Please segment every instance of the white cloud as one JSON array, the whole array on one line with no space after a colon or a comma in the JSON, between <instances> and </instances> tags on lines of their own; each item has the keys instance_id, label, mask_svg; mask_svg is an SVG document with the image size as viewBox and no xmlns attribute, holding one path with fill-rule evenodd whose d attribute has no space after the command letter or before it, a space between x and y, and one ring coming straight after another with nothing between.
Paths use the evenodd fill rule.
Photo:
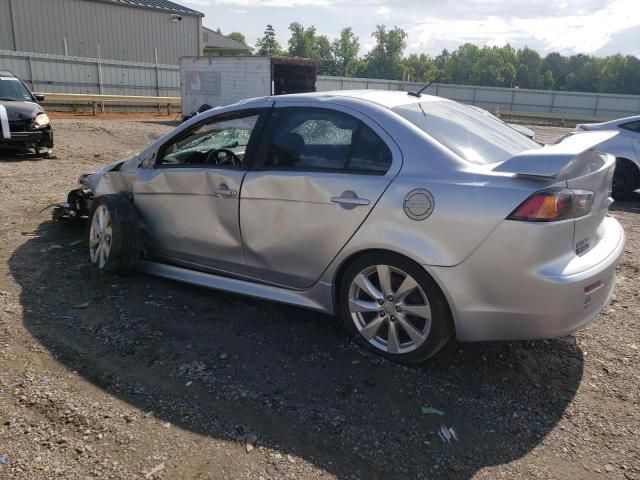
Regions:
<instances>
[{"instance_id":1,"label":"white cloud","mask_svg":"<svg viewBox=\"0 0 640 480\"><path fill-rule=\"evenodd\" d=\"M488 45L503 45L507 43L522 45L527 43L531 46L549 51L559 51L563 53L593 53L607 44L615 33L640 24L640 16L631 14L637 10L637 0L615 0L598 10L559 16L528 18L488 16L481 20L465 20L428 18L418 22L408 30L409 38L414 40L412 48L418 50L424 50L443 40L455 41L457 43L469 42Z\"/></svg>"},{"instance_id":2,"label":"white cloud","mask_svg":"<svg viewBox=\"0 0 640 480\"><path fill-rule=\"evenodd\" d=\"M306 26L315 25L319 32L334 38L344 26L352 26L361 43L361 54L367 52L372 46L371 34L378 23L392 29L396 25L408 32L409 52L437 54L444 48L451 50L466 42L482 45L502 45L509 43L517 48L527 45L543 54L554 50L564 54L587 53L608 54L613 51L637 55L640 48L640 17L637 13L639 0L556 0L552 3L547 0L506 1L502 0L457 0L453 2L438 0L360 0L356 3L342 0L180 0L185 3L194 5L207 14L207 18L223 19L225 10L232 20L238 17L231 14L243 12L242 24L228 25L227 29L242 31L249 37L261 37L265 23L274 24L281 45L287 44L289 23L297 21ZM620 36L623 31L629 32L624 38Z\"/></svg>"}]
</instances>

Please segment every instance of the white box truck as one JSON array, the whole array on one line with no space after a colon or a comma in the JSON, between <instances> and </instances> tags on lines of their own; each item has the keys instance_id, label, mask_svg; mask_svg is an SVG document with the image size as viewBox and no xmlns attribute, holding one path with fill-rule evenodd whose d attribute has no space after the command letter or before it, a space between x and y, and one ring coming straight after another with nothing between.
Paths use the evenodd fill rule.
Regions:
<instances>
[{"instance_id":1,"label":"white box truck","mask_svg":"<svg viewBox=\"0 0 640 480\"><path fill-rule=\"evenodd\" d=\"M219 56L215 57L182 57L179 62L180 68L181 102L183 116L200 109L204 105L213 107L231 104L246 98L293 93L314 92L317 78L317 63L312 60L294 57L239 56Z\"/></svg>"}]
</instances>

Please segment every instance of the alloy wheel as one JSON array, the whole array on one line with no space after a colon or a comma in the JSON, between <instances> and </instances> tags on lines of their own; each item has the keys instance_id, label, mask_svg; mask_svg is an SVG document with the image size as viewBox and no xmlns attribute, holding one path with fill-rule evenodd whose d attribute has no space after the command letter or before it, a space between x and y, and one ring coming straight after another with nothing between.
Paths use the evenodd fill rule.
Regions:
<instances>
[{"instance_id":1,"label":"alloy wheel","mask_svg":"<svg viewBox=\"0 0 640 480\"><path fill-rule=\"evenodd\" d=\"M106 265L111 249L112 231L111 216L108 209L105 205L98 205L92 218L89 237L90 254L91 262L98 265L98 268L102 270Z\"/></svg>"},{"instance_id":2,"label":"alloy wheel","mask_svg":"<svg viewBox=\"0 0 640 480\"><path fill-rule=\"evenodd\" d=\"M375 265L366 268L354 277L350 286L348 295L349 309L353 321L360 334L377 349L393 354L402 354L414 351L426 341L431 328L431 308L427 296L424 291L412 276L400 269L389 265Z\"/></svg>"}]
</instances>

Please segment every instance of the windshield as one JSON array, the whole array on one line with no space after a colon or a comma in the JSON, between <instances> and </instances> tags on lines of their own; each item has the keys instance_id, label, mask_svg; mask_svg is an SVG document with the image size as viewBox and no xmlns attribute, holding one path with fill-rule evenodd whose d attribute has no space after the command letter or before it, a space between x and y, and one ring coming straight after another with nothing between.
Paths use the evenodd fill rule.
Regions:
<instances>
[{"instance_id":1,"label":"windshield","mask_svg":"<svg viewBox=\"0 0 640 480\"><path fill-rule=\"evenodd\" d=\"M427 102L408 104L393 108L393 111L415 125L456 154L469 162L483 164L496 163L504 161L525 150L540 148L539 144L516 131L502 122L465 105L456 102L435 100Z\"/></svg>"},{"instance_id":2,"label":"windshield","mask_svg":"<svg viewBox=\"0 0 640 480\"><path fill-rule=\"evenodd\" d=\"M29 91L20 80L14 77L0 77L0 100L33 101L33 99Z\"/></svg>"}]
</instances>

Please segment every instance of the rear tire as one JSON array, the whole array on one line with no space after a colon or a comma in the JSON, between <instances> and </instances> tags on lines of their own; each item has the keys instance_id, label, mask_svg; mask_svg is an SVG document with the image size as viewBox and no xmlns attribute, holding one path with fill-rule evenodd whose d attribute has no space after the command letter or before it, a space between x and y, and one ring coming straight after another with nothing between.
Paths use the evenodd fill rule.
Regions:
<instances>
[{"instance_id":1,"label":"rear tire","mask_svg":"<svg viewBox=\"0 0 640 480\"><path fill-rule=\"evenodd\" d=\"M125 275L133 272L139 260L141 252L140 227L139 218L134 205L127 195L123 194L97 196L93 201L89 215L88 233L90 256L91 261L100 271L116 274Z\"/></svg>"},{"instance_id":2,"label":"rear tire","mask_svg":"<svg viewBox=\"0 0 640 480\"><path fill-rule=\"evenodd\" d=\"M635 189L636 185L636 173L633 167L627 163L618 160L615 167L612 189L612 197L616 200L623 200L629 197Z\"/></svg>"},{"instance_id":3,"label":"rear tire","mask_svg":"<svg viewBox=\"0 0 640 480\"><path fill-rule=\"evenodd\" d=\"M403 256L389 252L372 252L357 259L347 267L339 287L339 309L346 329L360 345L391 360L408 364L420 363L437 353L453 335L454 329L451 313L445 297L431 276L419 265Z\"/></svg>"}]
</instances>

